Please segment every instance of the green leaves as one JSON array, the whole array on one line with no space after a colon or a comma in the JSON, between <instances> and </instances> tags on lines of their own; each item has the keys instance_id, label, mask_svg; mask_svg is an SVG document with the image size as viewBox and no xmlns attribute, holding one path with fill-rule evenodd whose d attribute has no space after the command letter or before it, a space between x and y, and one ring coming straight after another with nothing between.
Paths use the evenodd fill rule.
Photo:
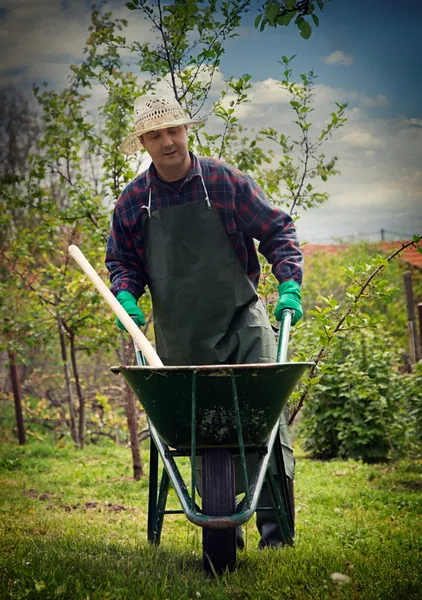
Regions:
<instances>
[{"instance_id":1,"label":"green leaves","mask_svg":"<svg viewBox=\"0 0 422 600\"><path fill-rule=\"evenodd\" d=\"M300 32L300 35L305 39L310 39L312 32L312 28L308 18L311 18L315 26L319 27L319 17L314 13L317 8L322 11L324 7L324 0L309 0L306 2L298 2L295 0L284 0L284 2L278 2L274 0L266 0L263 5L254 21L254 26L262 31L268 26L272 27L289 25L292 19Z\"/></svg>"},{"instance_id":2,"label":"green leaves","mask_svg":"<svg viewBox=\"0 0 422 600\"><path fill-rule=\"evenodd\" d=\"M368 462L383 461L393 452L401 452L406 446L405 429L415 439L416 428L420 422L420 413L409 416L411 406L415 406L414 391L416 382L421 376L417 373L411 376L397 373L395 365L399 358L393 342L385 333L376 335L367 329L354 329L339 338L332 348L330 356L321 372L319 382L313 384L311 394L304 407L300 427L305 443L305 447L313 456L326 459L337 457L361 459ZM421 388L415 395L421 401ZM408 410L401 411L406 405Z\"/></svg>"},{"instance_id":3,"label":"green leaves","mask_svg":"<svg viewBox=\"0 0 422 600\"><path fill-rule=\"evenodd\" d=\"M300 74L301 83L295 83L292 79L293 72L290 66L295 54L289 58L283 55L280 61L284 68L284 79L279 84L289 97L289 104L296 117L294 122L297 126L299 131L297 137L288 138L283 134L279 134L272 128L262 129L260 133L280 146L282 153L282 157L279 161L278 165L265 173L265 177L259 176L259 183L270 198L275 202L279 202L283 207L287 207L291 215L295 216L298 210L312 208L326 201L328 197L327 193L319 190L309 181L319 176L324 183L331 177L339 172L335 169L337 157L326 160L321 150L322 143L346 122L344 112L346 105L337 104L338 110L331 113L331 120L324 130L315 134L311 118L313 107L314 86L316 77L313 70L306 74Z\"/></svg>"},{"instance_id":4,"label":"green leaves","mask_svg":"<svg viewBox=\"0 0 422 600\"><path fill-rule=\"evenodd\" d=\"M265 17L271 26L275 26L275 21L277 16L279 12L279 3L276 1L271 0L266 2L265 11Z\"/></svg>"},{"instance_id":5,"label":"green leaves","mask_svg":"<svg viewBox=\"0 0 422 600\"><path fill-rule=\"evenodd\" d=\"M301 37L305 39L309 39L311 36L312 32L312 28L310 24L307 21L303 20L298 25L300 32Z\"/></svg>"}]
</instances>

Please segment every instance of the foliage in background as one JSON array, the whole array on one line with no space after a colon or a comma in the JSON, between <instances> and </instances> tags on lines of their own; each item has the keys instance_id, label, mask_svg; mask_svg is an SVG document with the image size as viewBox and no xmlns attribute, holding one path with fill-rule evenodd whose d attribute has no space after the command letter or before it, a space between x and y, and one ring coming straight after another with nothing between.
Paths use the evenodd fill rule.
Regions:
<instances>
[{"instance_id":1,"label":"foliage in background","mask_svg":"<svg viewBox=\"0 0 422 600\"><path fill-rule=\"evenodd\" d=\"M90 360L81 361L80 376L83 386L86 414L85 444L101 444L104 439L123 446L129 444L129 434L127 418L127 391L123 380L110 372L110 364L117 363L115 353L112 349L110 352L95 353ZM41 354L31 359L31 368L22 385L24 399L23 406L26 434L31 438L35 438L49 445L68 445L74 442L71 431L69 407L64 396L62 372L53 357ZM16 427L12 393L0 393L0 416L2 441L12 441ZM144 437L145 417L138 402L137 416L140 440Z\"/></svg>"},{"instance_id":2,"label":"foliage in background","mask_svg":"<svg viewBox=\"0 0 422 600\"><path fill-rule=\"evenodd\" d=\"M32 347L47 342L43 320L44 315L37 302L25 295L25 281L27 273L22 278L21 265L33 256L39 256L38 249L25 238L38 223L39 217L28 211L28 191L29 183L28 166L29 156L36 146L40 136L40 124L34 113L30 111L28 102L21 94L14 90L1 90L0 96L0 260L0 352L16 353L20 363L28 360L28 350Z\"/></svg>"},{"instance_id":3,"label":"foliage in background","mask_svg":"<svg viewBox=\"0 0 422 600\"><path fill-rule=\"evenodd\" d=\"M421 428L420 414L421 392L418 388L420 381L420 365L415 372L409 373L406 299L404 294L403 275L408 268L400 259L388 260L386 256L379 253L379 247L370 243L350 244L333 254L318 252L306 259L306 275L303 287L304 320L292 331L290 351L295 360L316 360L319 364L305 377L291 397L292 421L303 404L303 411L298 427L306 448L314 456L322 458L361 458L368 461L383 460L417 452ZM263 265L263 275L259 289L267 304L267 310L271 316L275 305L274 294L277 284L268 265ZM422 301L422 279L416 269L413 276L415 305ZM370 279L376 271L379 277ZM420 243L415 235L415 245Z\"/></svg>"},{"instance_id":4,"label":"foliage in background","mask_svg":"<svg viewBox=\"0 0 422 600\"><path fill-rule=\"evenodd\" d=\"M312 24L319 27L319 18L315 11L318 9L322 12L328 0L285 0L282 2L275 0L266 0L259 12L254 24L262 31L268 26L274 27L281 26L287 26L293 21L298 28L301 36L305 39L309 39L312 34Z\"/></svg>"},{"instance_id":5,"label":"foliage in background","mask_svg":"<svg viewBox=\"0 0 422 600\"><path fill-rule=\"evenodd\" d=\"M314 88L316 76L312 70L307 74L301 74L299 83L291 80L292 75L291 62L295 56L288 58L284 56L280 62L284 67L283 80L277 83L290 99L289 103L295 118L294 122L299 130L299 137L295 139L287 136L283 133L279 135L274 128L262 129L260 133L277 145L282 154L277 166L260 173L257 180L270 199L280 204L292 215L297 215L298 211L313 208L325 202L328 198L328 193L317 191L317 187L314 182L316 178L326 182L328 178L339 173L335 168L337 157L327 159L321 148L333 135L340 128L346 123L345 111L347 104L335 103L336 110L331 113L330 119L318 133L310 120L313 109Z\"/></svg>"},{"instance_id":6,"label":"foliage in background","mask_svg":"<svg viewBox=\"0 0 422 600\"><path fill-rule=\"evenodd\" d=\"M333 298L342 309L347 305L347 289L358 274L351 271L357 271L357 265L370 263L382 254L386 258L385 251L381 254L379 244L368 242L358 242L342 246L339 250L331 253L320 251L305 259L305 276L302 288L303 303L305 314L317 305L322 309L326 308L322 298ZM389 262L384 268L381 280L390 291L387 302L380 301L369 293L360 299L360 308L371 317L377 316L382 322L382 326L393 339L395 347L405 349L407 345L407 314L403 280L404 271L409 270L409 266L400 259ZM415 270L413 280L414 296L415 304L422 302L422 279Z\"/></svg>"},{"instance_id":7,"label":"foliage in background","mask_svg":"<svg viewBox=\"0 0 422 600\"><path fill-rule=\"evenodd\" d=\"M292 411L289 421L290 425L297 416L313 386L319 382L317 374L322 360L328 357L333 344L340 337L357 329L377 328L381 320L377 315L371 316L364 311L361 305L362 300L367 299L378 302L382 301L389 302L395 290L390 284L389 280L380 278L387 266L394 260L407 248L412 247L422 254L421 235L415 235L412 240L402 242L389 256L377 255L370 262L364 261L345 268L345 273L350 281L345 293L345 300L342 307L331 295L327 297L319 296L324 306L315 306L315 310L309 310L307 314L312 315L315 326L315 338L319 344L319 348L313 359L314 363L310 368L308 377L303 379L304 388L297 403Z\"/></svg>"},{"instance_id":8,"label":"foliage in background","mask_svg":"<svg viewBox=\"0 0 422 600\"><path fill-rule=\"evenodd\" d=\"M338 336L332 346L329 358L321 367L319 377L304 405L299 427L303 437L305 449L318 458L328 459L337 457L359 459L369 462L379 462L416 450L420 437L417 430L422 426L419 408L422 404L422 365L412 373L400 371L400 357L392 340L385 331L362 329Z\"/></svg>"},{"instance_id":9,"label":"foliage in background","mask_svg":"<svg viewBox=\"0 0 422 600\"><path fill-rule=\"evenodd\" d=\"M360 243L333 255L318 253L308 260L308 274L304 288L305 320L294 332L291 351L296 360L323 359L316 369L312 369L292 397L295 413L302 402L304 411L300 423L306 447L314 455L320 457L359 457L369 461L396 457L416 450L420 433L420 412L417 407L421 400L421 392L416 392L420 379L420 368L409 374L406 300L403 287L403 273L408 268L399 260L390 260L378 254L375 245ZM375 269L383 268L383 274L378 279L374 278L366 288L353 312L348 313L350 307ZM422 301L422 279L416 269L413 277L415 303Z\"/></svg>"}]
</instances>

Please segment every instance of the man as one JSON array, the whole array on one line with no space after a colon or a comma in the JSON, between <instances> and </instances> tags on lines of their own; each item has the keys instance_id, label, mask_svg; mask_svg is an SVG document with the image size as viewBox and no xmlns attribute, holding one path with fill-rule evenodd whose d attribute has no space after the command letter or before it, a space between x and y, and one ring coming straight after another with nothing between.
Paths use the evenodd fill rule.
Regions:
<instances>
[{"instance_id":1,"label":"man","mask_svg":"<svg viewBox=\"0 0 422 600\"><path fill-rule=\"evenodd\" d=\"M302 258L291 216L269 204L261 190L250 177L224 162L206 157L197 157L188 151L188 128L202 124L206 119L190 120L173 96L145 95L135 101L135 129L121 144L122 153L131 154L146 148L153 162L148 170L135 178L123 191L115 207L112 227L107 246L106 262L114 294L139 326L146 322L137 301L148 285L152 296L157 353L165 365L237 364L275 362L276 342L266 311L256 292L261 273L254 239L260 241L259 250L268 260L279 283L279 301L274 314L278 320L286 307L294 311L293 325L302 317L300 289L302 274ZM281 534L273 516L269 512L257 514L257 523L261 536L260 546L279 546ZM281 428L284 460L292 491L294 469L294 460L286 423ZM240 530L237 542L242 545ZM264 489L262 497L269 494Z\"/></svg>"}]
</instances>

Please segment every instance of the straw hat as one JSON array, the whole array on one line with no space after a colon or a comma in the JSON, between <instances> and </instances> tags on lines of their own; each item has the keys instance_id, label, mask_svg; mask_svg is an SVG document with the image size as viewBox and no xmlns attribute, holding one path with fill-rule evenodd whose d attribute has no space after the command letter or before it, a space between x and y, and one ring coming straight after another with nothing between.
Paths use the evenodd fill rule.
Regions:
<instances>
[{"instance_id":1,"label":"straw hat","mask_svg":"<svg viewBox=\"0 0 422 600\"><path fill-rule=\"evenodd\" d=\"M201 119L193 120L187 115L178 101L171 95L145 95L137 98L134 103L134 116L135 120L134 131L127 136L120 145L120 150L126 154L133 154L141 150L142 146L138 139L142 135L148 132L182 125L193 126L197 126L205 123L207 116Z\"/></svg>"}]
</instances>

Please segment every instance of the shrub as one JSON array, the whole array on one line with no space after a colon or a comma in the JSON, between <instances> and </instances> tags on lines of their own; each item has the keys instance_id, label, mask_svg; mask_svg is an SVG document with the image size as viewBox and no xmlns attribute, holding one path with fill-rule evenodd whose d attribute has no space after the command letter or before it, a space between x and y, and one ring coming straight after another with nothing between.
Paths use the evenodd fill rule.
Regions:
<instances>
[{"instance_id":1,"label":"shrub","mask_svg":"<svg viewBox=\"0 0 422 600\"><path fill-rule=\"evenodd\" d=\"M397 367L400 357L386 338L369 330L361 330L357 332L349 331L347 335L335 341L329 358L321 368L321 377L314 387L304 406L300 427L306 450L318 458L332 458L336 457L361 459L367 462L378 462L416 448L422 417L422 366L411 374L400 373Z\"/></svg>"}]
</instances>

